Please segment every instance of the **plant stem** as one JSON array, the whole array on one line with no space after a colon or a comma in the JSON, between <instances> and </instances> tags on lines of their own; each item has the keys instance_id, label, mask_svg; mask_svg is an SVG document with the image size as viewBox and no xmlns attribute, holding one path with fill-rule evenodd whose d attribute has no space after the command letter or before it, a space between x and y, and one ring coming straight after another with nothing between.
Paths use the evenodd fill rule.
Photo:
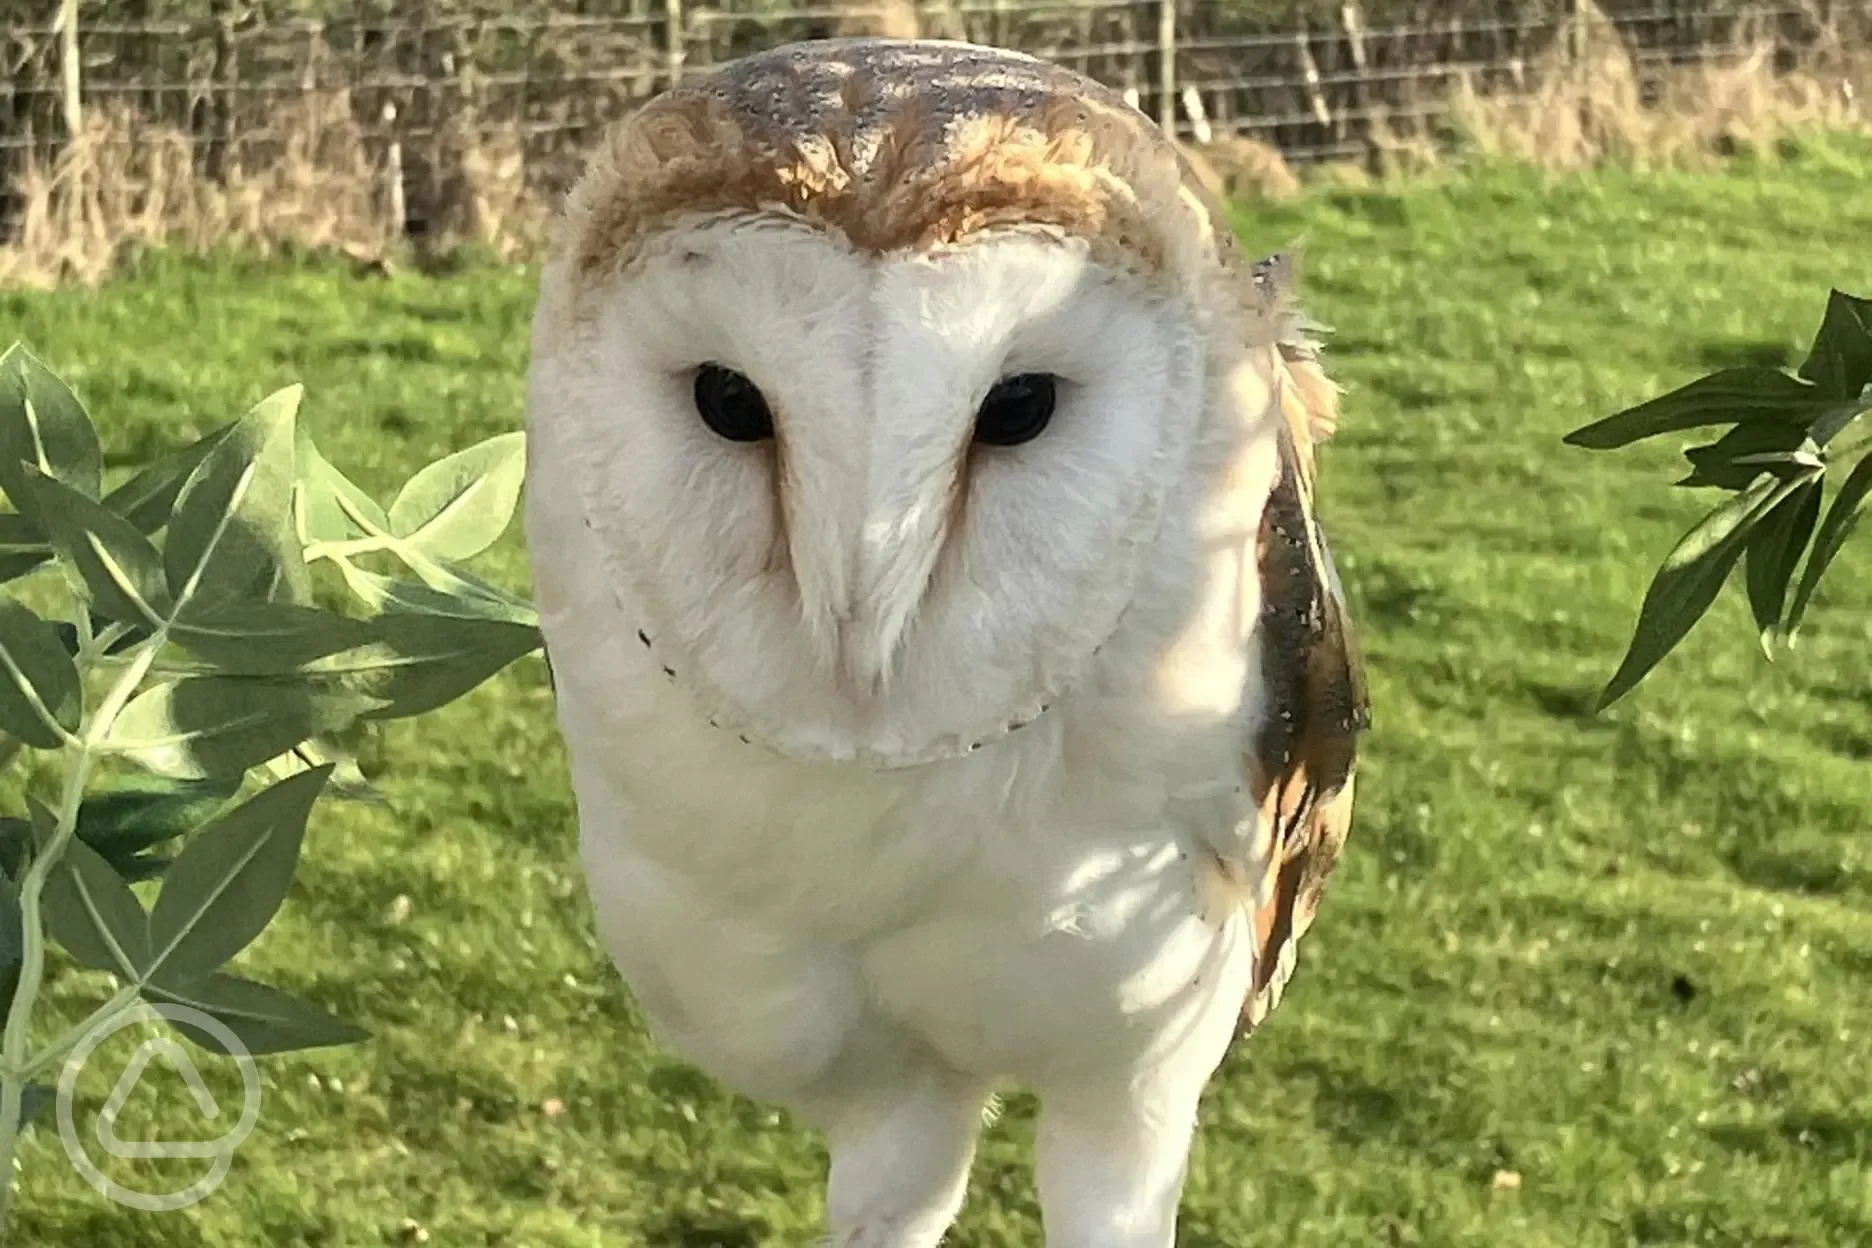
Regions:
<instances>
[{"instance_id":1,"label":"plant stem","mask_svg":"<svg viewBox=\"0 0 1872 1248\"><path fill-rule=\"evenodd\" d=\"M31 1057L22 1073L23 1079L30 1080L67 1055L93 1029L110 1021L136 1001L140 995L140 985L132 983L124 986L111 998L79 1023L68 1029L43 1050Z\"/></svg>"},{"instance_id":2,"label":"plant stem","mask_svg":"<svg viewBox=\"0 0 1872 1248\"><path fill-rule=\"evenodd\" d=\"M86 783L100 753L98 746L146 674L165 638L160 629L112 686L85 731L66 746L67 766L53 833L44 846L34 855L21 883L22 955L18 980L0 1040L0 1243L5 1243L15 1181L14 1162L19 1133L30 1038L30 1016L43 981L46 944L41 913L42 897L49 875L74 834Z\"/></svg>"},{"instance_id":3,"label":"plant stem","mask_svg":"<svg viewBox=\"0 0 1872 1248\"><path fill-rule=\"evenodd\" d=\"M389 549L394 543L394 539L387 536L368 536L360 538L336 541L313 542L304 547L304 559L308 564L322 558L343 559L353 555L364 554Z\"/></svg>"},{"instance_id":4,"label":"plant stem","mask_svg":"<svg viewBox=\"0 0 1872 1248\"><path fill-rule=\"evenodd\" d=\"M81 646L78 659L81 665L90 664L107 657L108 649L131 630L121 623L111 623L94 637L87 636L81 639Z\"/></svg>"}]
</instances>

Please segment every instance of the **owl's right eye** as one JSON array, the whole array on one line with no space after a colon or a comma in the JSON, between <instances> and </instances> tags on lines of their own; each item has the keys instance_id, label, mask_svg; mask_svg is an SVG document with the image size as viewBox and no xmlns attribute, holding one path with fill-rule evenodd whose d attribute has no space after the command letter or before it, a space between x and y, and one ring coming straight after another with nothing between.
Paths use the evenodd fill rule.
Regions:
<instances>
[{"instance_id":1,"label":"owl's right eye","mask_svg":"<svg viewBox=\"0 0 1872 1248\"><path fill-rule=\"evenodd\" d=\"M744 374L715 363L706 363L697 370L693 388L695 406L704 423L716 434L730 441L753 442L772 437L774 433L772 413L759 388Z\"/></svg>"},{"instance_id":2,"label":"owl's right eye","mask_svg":"<svg viewBox=\"0 0 1872 1248\"><path fill-rule=\"evenodd\" d=\"M989 390L977 413L974 434L975 441L1008 448L1034 439L1047 427L1055 411L1057 396L1056 376L1045 373L1024 373L1003 377Z\"/></svg>"}]
</instances>

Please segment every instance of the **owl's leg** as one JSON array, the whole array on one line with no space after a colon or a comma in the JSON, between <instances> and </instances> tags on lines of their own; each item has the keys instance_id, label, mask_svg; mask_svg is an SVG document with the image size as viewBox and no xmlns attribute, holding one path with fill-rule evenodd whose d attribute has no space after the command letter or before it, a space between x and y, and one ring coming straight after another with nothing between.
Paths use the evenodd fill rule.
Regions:
<instances>
[{"instance_id":1,"label":"owl's leg","mask_svg":"<svg viewBox=\"0 0 1872 1248\"><path fill-rule=\"evenodd\" d=\"M1200 1094L1207 1072L1184 1069L1158 1071L1128 1088L1075 1089L1042 1094L1036 1149L1036 1174L1047 1248L1172 1248Z\"/></svg>"},{"instance_id":2,"label":"owl's leg","mask_svg":"<svg viewBox=\"0 0 1872 1248\"><path fill-rule=\"evenodd\" d=\"M987 1092L979 1082L936 1067L917 1067L887 1093L847 1105L826 1116L831 1162L827 1196L830 1248L935 1248L962 1206Z\"/></svg>"}]
</instances>

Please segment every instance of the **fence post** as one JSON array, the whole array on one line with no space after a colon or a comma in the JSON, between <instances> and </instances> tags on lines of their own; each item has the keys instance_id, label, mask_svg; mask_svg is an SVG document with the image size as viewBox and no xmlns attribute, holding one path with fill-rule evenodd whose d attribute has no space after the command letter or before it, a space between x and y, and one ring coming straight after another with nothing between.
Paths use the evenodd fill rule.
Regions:
<instances>
[{"instance_id":1,"label":"fence post","mask_svg":"<svg viewBox=\"0 0 1872 1248\"><path fill-rule=\"evenodd\" d=\"M1185 112L1191 121L1192 129L1192 136L1198 145L1207 145L1213 141L1214 133L1199 91L1194 86L1186 86L1182 89L1181 98Z\"/></svg>"},{"instance_id":2,"label":"fence post","mask_svg":"<svg viewBox=\"0 0 1872 1248\"><path fill-rule=\"evenodd\" d=\"M212 110L214 133L207 148L209 176L224 184L235 163L234 154L236 104L235 95L237 75L232 27L235 20L230 0L214 0L209 9L215 24L213 58L210 73L210 89L213 93Z\"/></svg>"},{"instance_id":3,"label":"fence post","mask_svg":"<svg viewBox=\"0 0 1872 1248\"><path fill-rule=\"evenodd\" d=\"M1158 48L1160 60L1159 83L1160 90L1158 114L1159 124L1168 137L1175 139L1177 127L1176 117L1177 97L1176 69L1177 5L1179 0L1159 0Z\"/></svg>"},{"instance_id":4,"label":"fence post","mask_svg":"<svg viewBox=\"0 0 1872 1248\"><path fill-rule=\"evenodd\" d=\"M668 79L668 86L672 88L680 86L683 78L686 55L686 33L683 0L665 0L666 18L666 56Z\"/></svg>"},{"instance_id":5,"label":"fence post","mask_svg":"<svg viewBox=\"0 0 1872 1248\"><path fill-rule=\"evenodd\" d=\"M63 110L69 141L77 141L82 131L81 66L79 45L78 0L61 0L58 22L61 39L61 69Z\"/></svg>"},{"instance_id":6,"label":"fence post","mask_svg":"<svg viewBox=\"0 0 1872 1248\"><path fill-rule=\"evenodd\" d=\"M1368 90L1370 67L1364 37L1365 22L1358 0L1345 0L1341 7L1340 15L1356 77L1350 90L1351 113L1355 121L1349 123L1342 118L1341 127L1349 132L1352 125L1362 118L1368 147L1375 149L1381 146L1381 130L1389 129L1389 119L1381 119L1382 105L1373 106L1373 96L1383 101L1383 93Z\"/></svg>"},{"instance_id":7,"label":"fence post","mask_svg":"<svg viewBox=\"0 0 1872 1248\"><path fill-rule=\"evenodd\" d=\"M1303 29L1294 33L1292 37L1308 93L1313 116L1323 128L1337 135L1337 127L1325 93L1320 73L1310 49L1307 32Z\"/></svg>"},{"instance_id":8,"label":"fence post","mask_svg":"<svg viewBox=\"0 0 1872 1248\"><path fill-rule=\"evenodd\" d=\"M403 148L396 126L398 110L394 101L387 98L379 115L389 138L386 161L386 175L389 221L389 237L393 240L402 238L407 231L408 213L403 153Z\"/></svg>"}]
</instances>

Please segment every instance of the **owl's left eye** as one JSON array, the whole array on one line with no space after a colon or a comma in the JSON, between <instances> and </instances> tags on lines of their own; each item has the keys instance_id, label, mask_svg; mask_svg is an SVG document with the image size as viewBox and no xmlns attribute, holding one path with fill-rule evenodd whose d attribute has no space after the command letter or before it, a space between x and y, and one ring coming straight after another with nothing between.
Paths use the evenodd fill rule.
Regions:
<instances>
[{"instance_id":1,"label":"owl's left eye","mask_svg":"<svg viewBox=\"0 0 1872 1248\"><path fill-rule=\"evenodd\" d=\"M697 370L693 390L694 404L704 423L714 432L725 439L738 442L753 442L772 437L774 433L772 414L768 404L758 387L744 374L715 363L706 363Z\"/></svg>"},{"instance_id":2,"label":"owl's left eye","mask_svg":"<svg viewBox=\"0 0 1872 1248\"><path fill-rule=\"evenodd\" d=\"M1056 377L1046 373L1025 373L1003 377L990 389L977 414L974 435L975 441L998 446L1013 446L1029 441L1044 430L1053 415L1056 403Z\"/></svg>"}]
</instances>

